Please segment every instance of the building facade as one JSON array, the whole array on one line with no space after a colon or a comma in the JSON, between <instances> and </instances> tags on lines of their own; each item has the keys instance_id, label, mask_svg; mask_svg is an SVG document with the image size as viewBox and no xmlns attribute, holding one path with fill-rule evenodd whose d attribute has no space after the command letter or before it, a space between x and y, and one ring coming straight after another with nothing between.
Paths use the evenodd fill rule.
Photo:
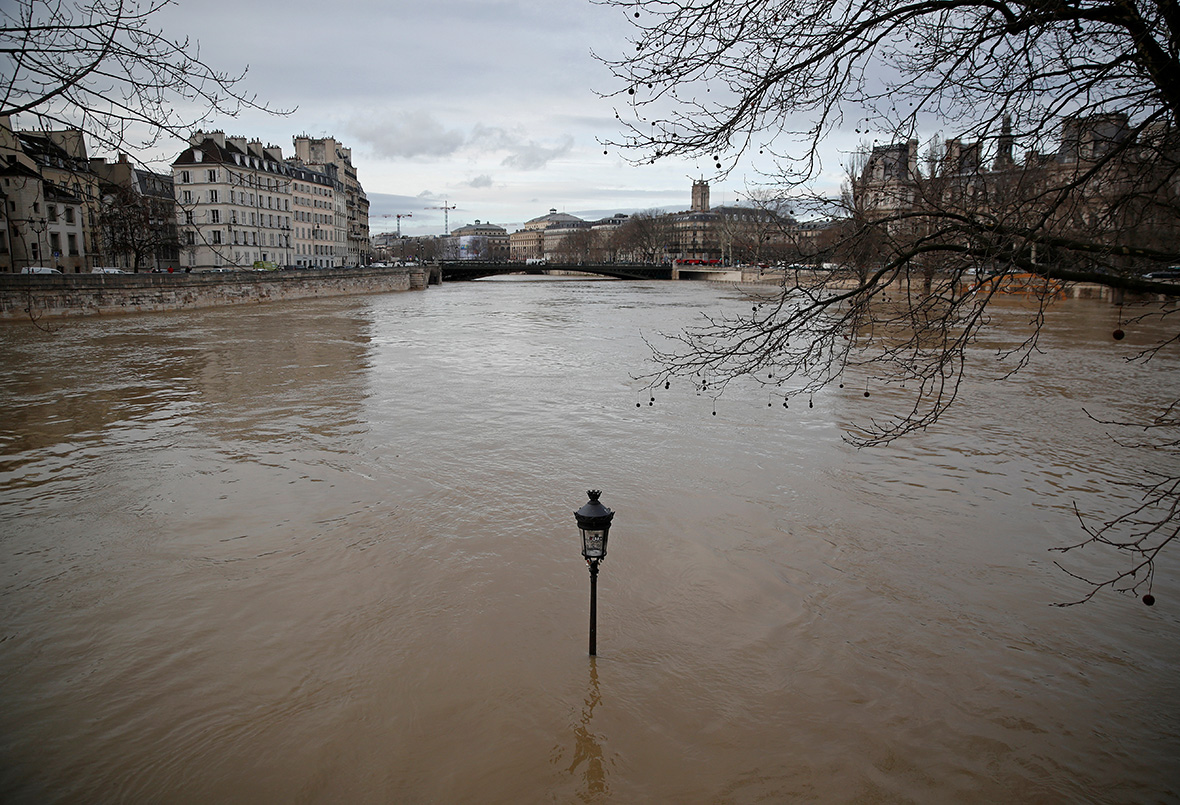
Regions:
<instances>
[{"instance_id":1,"label":"building facade","mask_svg":"<svg viewBox=\"0 0 1180 805\"><path fill-rule=\"evenodd\" d=\"M440 239L441 259L466 261L507 262L510 258L510 238L505 228L490 223L477 220L472 224L453 229L450 235Z\"/></svg>"},{"instance_id":2,"label":"building facade","mask_svg":"<svg viewBox=\"0 0 1180 805\"><path fill-rule=\"evenodd\" d=\"M287 161L292 170L291 176L294 261L295 266L326 268L345 265L347 249L345 231L341 224L343 216L338 210L343 193L343 185L337 178L336 166L328 165L321 171L302 164L294 157Z\"/></svg>"},{"instance_id":3,"label":"building facade","mask_svg":"<svg viewBox=\"0 0 1180 805\"><path fill-rule=\"evenodd\" d=\"M1124 113L1107 113L1063 120L1055 150L1045 153L1027 149L1017 160L1010 125L1006 119L994 141L950 139L931 150L919 166L916 140L874 147L861 174L853 183L853 211L869 222L882 221L889 237L911 240L936 234L941 239L963 237L962 221L989 231L998 224L1015 232L1032 231L996 244L1002 250L1012 249L1024 262L1133 270L1173 251L1180 236L1180 221L1174 213L1180 203L1180 186L1174 180L1174 165L1180 162L1180 138L1165 124L1134 127Z\"/></svg>"},{"instance_id":4,"label":"building facade","mask_svg":"<svg viewBox=\"0 0 1180 805\"><path fill-rule=\"evenodd\" d=\"M326 173L333 171L343 187L343 194L337 197L333 210L335 219L332 224L336 235L342 237L340 243L344 248L342 265L368 265L371 261L369 214L369 203L351 160L351 149L345 147L333 138L312 138L306 135L300 135L293 138L296 160L313 169Z\"/></svg>"},{"instance_id":5,"label":"building facade","mask_svg":"<svg viewBox=\"0 0 1180 805\"><path fill-rule=\"evenodd\" d=\"M90 172L81 132L74 130L38 132L15 131L8 117L0 117L0 200L3 206L3 230L0 234L0 271L14 272L33 267L55 268L65 273L87 273L96 263L96 250L93 246L98 204L97 180Z\"/></svg>"},{"instance_id":6,"label":"building facade","mask_svg":"<svg viewBox=\"0 0 1180 805\"><path fill-rule=\"evenodd\" d=\"M579 229L588 228L592 225L578 217L565 213L559 213L555 208L551 208L548 214L527 221L521 229L509 236L509 251L511 261L523 262L555 259L566 237Z\"/></svg>"},{"instance_id":7,"label":"building facade","mask_svg":"<svg viewBox=\"0 0 1180 805\"><path fill-rule=\"evenodd\" d=\"M190 139L190 147L181 153L172 164L180 239L181 266L188 270L291 265L294 255L292 232L292 169L283 159L279 148L216 132L196 132Z\"/></svg>"},{"instance_id":8,"label":"building facade","mask_svg":"<svg viewBox=\"0 0 1180 805\"><path fill-rule=\"evenodd\" d=\"M114 163L102 158L90 158L90 169L98 181L100 197L97 243L103 266L119 268L131 272L171 269L179 268L179 239L172 177L134 166L125 154L120 154Z\"/></svg>"}]
</instances>

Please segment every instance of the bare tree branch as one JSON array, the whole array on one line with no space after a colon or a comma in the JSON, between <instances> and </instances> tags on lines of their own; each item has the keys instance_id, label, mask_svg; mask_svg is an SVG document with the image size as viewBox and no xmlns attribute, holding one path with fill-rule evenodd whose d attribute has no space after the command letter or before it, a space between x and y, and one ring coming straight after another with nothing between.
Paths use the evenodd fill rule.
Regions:
<instances>
[{"instance_id":1,"label":"bare tree branch","mask_svg":"<svg viewBox=\"0 0 1180 805\"><path fill-rule=\"evenodd\" d=\"M631 54L603 59L619 83L621 138L612 143L638 163L674 156L710 157L722 177L749 151L772 155L778 161L765 182L831 224L806 264L838 266L832 271L788 271L777 293L754 301L749 315L715 319L651 345L658 369L645 379L654 387L689 377L702 393L718 395L739 378L769 386L787 401L839 383L851 369L887 394L894 414L855 425L847 437L858 446L879 445L933 425L952 404L978 353L972 349L992 325L989 306L1001 294L1017 291L1033 302L1031 331L1020 344L996 356L1012 374L1040 356L1040 335L1067 281L1108 286L1120 298L1163 298L1157 316L1175 312L1180 284L1152 273L1180 263L1180 12L1177 0L914 0L904 3L860 0L595 0L626 13L634 28ZM1088 539L1064 550L1099 544L1120 551L1130 564L1107 579L1088 580L1090 590L1149 591L1155 556L1176 537L1178 473L1163 473L1141 487L1143 505L1098 526L1079 516ZM826 137L840 127L881 135L887 145L863 150L838 200L808 189L822 167ZM1138 449L1176 451L1176 400L1165 400L1163 418L1142 425L1162 438ZM918 158L919 135L946 120L957 129L951 138L932 137L924 166ZM1179 333L1144 351L1145 358L1180 340Z\"/></svg>"}]
</instances>

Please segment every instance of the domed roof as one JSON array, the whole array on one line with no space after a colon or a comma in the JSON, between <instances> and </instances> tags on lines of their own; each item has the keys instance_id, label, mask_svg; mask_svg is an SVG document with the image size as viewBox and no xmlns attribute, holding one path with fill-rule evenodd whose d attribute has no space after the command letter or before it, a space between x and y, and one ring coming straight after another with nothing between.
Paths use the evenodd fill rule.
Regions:
<instances>
[{"instance_id":1,"label":"domed roof","mask_svg":"<svg viewBox=\"0 0 1180 805\"><path fill-rule=\"evenodd\" d=\"M551 208L548 215L538 217L527 221L524 225L524 229L544 229L575 224L581 224L585 223L581 218L565 213L558 213L555 208Z\"/></svg>"},{"instance_id":2,"label":"domed roof","mask_svg":"<svg viewBox=\"0 0 1180 805\"><path fill-rule=\"evenodd\" d=\"M489 222L482 222L476 219L475 223L454 229L451 233L452 236L475 235L507 235L507 229Z\"/></svg>"}]
</instances>

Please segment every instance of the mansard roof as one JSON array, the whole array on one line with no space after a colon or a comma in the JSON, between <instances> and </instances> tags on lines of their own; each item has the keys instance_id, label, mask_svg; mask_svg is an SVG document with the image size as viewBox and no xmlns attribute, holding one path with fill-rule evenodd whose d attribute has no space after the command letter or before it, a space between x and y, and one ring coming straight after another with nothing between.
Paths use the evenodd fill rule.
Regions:
<instances>
[{"instance_id":1,"label":"mansard roof","mask_svg":"<svg viewBox=\"0 0 1180 805\"><path fill-rule=\"evenodd\" d=\"M288 176L292 175L294 168L282 160L276 160L269 155L261 155L242 151L238 146L228 140L223 145L212 137L205 137L200 144L183 150L172 164L172 167L209 164L219 164L236 165L243 168Z\"/></svg>"},{"instance_id":2,"label":"mansard roof","mask_svg":"<svg viewBox=\"0 0 1180 805\"><path fill-rule=\"evenodd\" d=\"M10 161L5 163L0 163L0 176L19 177L24 178L35 179L41 182L42 178L40 173L14 158Z\"/></svg>"}]
</instances>

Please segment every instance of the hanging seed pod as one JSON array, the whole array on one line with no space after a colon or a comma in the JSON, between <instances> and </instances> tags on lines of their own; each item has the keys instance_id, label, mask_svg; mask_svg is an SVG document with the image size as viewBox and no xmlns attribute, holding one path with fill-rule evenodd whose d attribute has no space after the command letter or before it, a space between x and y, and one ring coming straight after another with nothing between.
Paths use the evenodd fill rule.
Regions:
<instances>
[{"instance_id":1,"label":"hanging seed pod","mask_svg":"<svg viewBox=\"0 0 1180 805\"><path fill-rule=\"evenodd\" d=\"M1125 332L1120 328L1113 331L1112 335L1115 340L1122 340L1125 336Z\"/></svg>"}]
</instances>

